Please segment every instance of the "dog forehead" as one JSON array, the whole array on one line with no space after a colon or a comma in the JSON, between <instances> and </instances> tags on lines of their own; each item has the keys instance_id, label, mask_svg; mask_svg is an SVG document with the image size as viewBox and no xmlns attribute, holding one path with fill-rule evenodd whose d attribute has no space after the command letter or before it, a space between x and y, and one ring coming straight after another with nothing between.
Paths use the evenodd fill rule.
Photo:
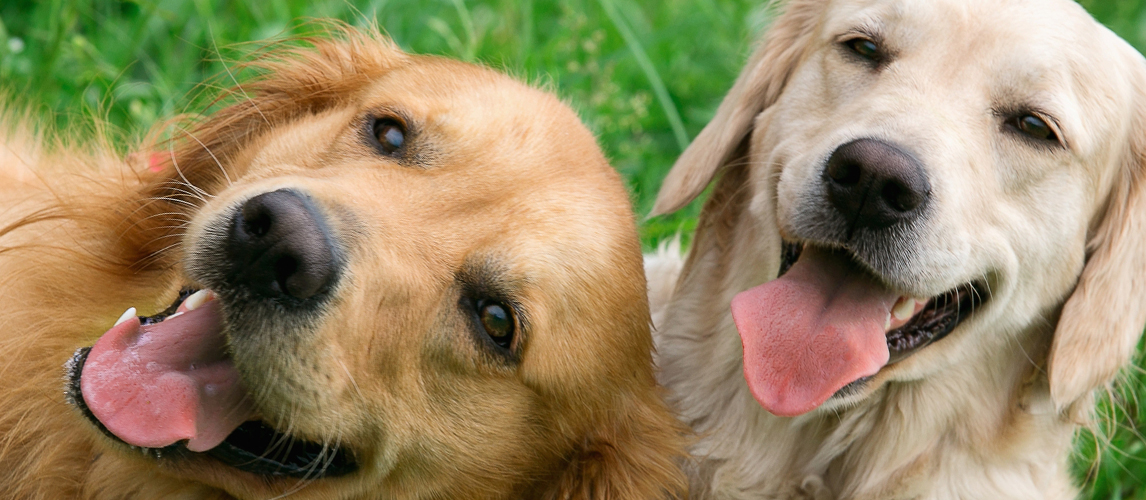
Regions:
<instances>
[{"instance_id":1,"label":"dog forehead","mask_svg":"<svg viewBox=\"0 0 1146 500\"><path fill-rule=\"evenodd\" d=\"M1079 4L1064 0L849 0L835 2L825 11L819 38L832 44L850 32L878 35L891 51L893 64L904 79L887 81L888 86L906 82L922 94L942 94L943 100L968 111L976 114L981 100L999 113L1033 110L1049 113L1063 129L1069 145L1082 156L1089 156L1109 147L1108 137L1124 128L1129 118L1135 77L1130 69L1143 65L1139 53L1091 17Z\"/></svg>"},{"instance_id":2,"label":"dog forehead","mask_svg":"<svg viewBox=\"0 0 1146 500\"><path fill-rule=\"evenodd\" d=\"M598 148L595 138L571 109L552 94L483 67L435 57L415 56L412 63L380 75L365 91L362 107L392 110L410 121L415 133L423 135L431 150L426 168L479 171L488 181L550 186L569 192L594 189L603 183L618 183L615 173Z\"/></svg>"},{"instance_id":3,"label":"dog forehead","mask_svg":"<svg viewBox=\"0 0 1146 500\"><path fill-rule=\"evenodd\" d=\"M541 275L536 268L562 269L570 265L585 266L582 278L593 274L588 268L614 269L613 255L622 247L630 254L639 256L634 219L623 182L598 148L595 138L570 108L550 94L483 67L435 57L414 56L412 63L379 76L364 92L363 109L393 110L411 122L414 144L422 140L430 151L423 173L435 181L419 186L436 190L426 206L434 219L445 216L473 222L464 224L469 239L488 241L503 253L536 256L521 263L523 275Z\"/></svg>"},{"instance_id":4,"label":"dog forehead","mask_svg":"<svg viewBox=\"0 0 1146 500\"><path fill-rule=\"evenodd\" d=\"M831 40L848 31L873 32L897 45L934 49L939 46L949 49L945 63L959 63L948 59L960 52L981 62L996 59L1003 55L1023 56L1030 64L1047 66L1094 61L1095 57L1103 58L1095 49L1111 49L1110 44L1120 41L1115 35L1095 21L1081 6L1071 0L837 0L825 12L821 36Z\"/></svg>"},{"instance_id":5,"label":"dog forehead","mask_svg":"<svg viewBox=\"0 0 1146 500\"><path fill-rule=\"evenodd\" d=\"M928 30L969 32L979 27L990 26L1001 27L1024 36L1029 35L1029 30L1047 36L1070 36L1063 29L1071 29L1073 34L1085 37L1089 31L1081 26L1097 24L1083 7L1070 0L834 0L828 6L825 18L826 23L854 22L857 17L912 26Z\"/></svg>"},{"instance_id":6,"label":"dog forehead","mask_svg":"<svg viewBox=\"0 0 1146 500\"><path fill-rule=\"evenodd\" d=\"M1112 51L1110 44L1120 42L1118 38L1094 20L1081 6L1070 0L837 0L825 11L821 37L834 39L849 31L857 31L876 35L889 41L893 47L925 48L933 52L942 47L944 54L931 54L932 58L943 56L942 63L968 66L966 57L980 65L1009 56L1022 58L1030 65L1049 67L1085 63L1092 64L1096 57L1104 59L1098 50Z\"/></svg>"}]
</instances>

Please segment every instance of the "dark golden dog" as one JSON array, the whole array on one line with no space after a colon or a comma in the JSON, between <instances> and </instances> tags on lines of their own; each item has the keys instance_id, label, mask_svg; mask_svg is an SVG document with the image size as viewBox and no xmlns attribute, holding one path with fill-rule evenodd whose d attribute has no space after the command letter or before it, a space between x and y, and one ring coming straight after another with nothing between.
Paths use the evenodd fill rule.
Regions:
<instances>
[{"instance_id":1,"label":"dark golden dog","mask_svg":"<svg viewBox=\"0 0 1146 500\"><path fill-rule=\"evenodd\" d=\"M440 58L406 55L379 37L341 29L333 39L310 40L305 48L272 49L251 65L261 76L235 89L236 101L174 135L149 162L132 162L88 148L47 146L17 119L0 149L0 326L0 377L0 495L9 498L307 498L663 498L682 487L680 428L659 398L654 381L641 257L626 191L575 114L554 98L489 70Z\"/></svg>"}]
</instances>

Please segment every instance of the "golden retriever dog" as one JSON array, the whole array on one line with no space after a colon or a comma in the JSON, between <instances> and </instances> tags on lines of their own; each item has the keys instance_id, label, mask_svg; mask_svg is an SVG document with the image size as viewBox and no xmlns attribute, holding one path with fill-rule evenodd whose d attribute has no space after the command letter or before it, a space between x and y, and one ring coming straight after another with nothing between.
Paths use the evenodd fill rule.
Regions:
<instances>
[{"instance_id":1,"label":"golden retriever dog","mask_svg":"<svg viewBox=\"0 0 1146 500\"><path fill-rule=\"evenodd\" d=\"M659 363L677 409L699 434L692 480L693 499L1067 499L1077 495L1068 467L1072 436L1092 411L1092 392L1110 382L1131 355L1146 321L1146 64L1133 48L1094 21L1077 3L1062 0L790 0L705 129L676 163L660 190L654 213L675 211L714 183L678 281L669 254L649 260Z\"/></svg>"},{"instance_id":2,"label":"golden retriever dog","mask_svg":"<svg viewBox=\"0 0 1146 500\"><path fill-rule=\"evenodd\" d=\"M383 38L339 27L334 35L270 48L251 64L259 76L236 87L229 103L190 126L175 125L170 142L155 142L127 161L98 148L62 147L34 135L26 121L12 119L0 155L0 326L0 497L27 499L263 499L279 497L337 499L663 499L685 488L683 427L668 410L656 386L641 254L627 192L576 115L556 98L490 70L446 59L404 54Z\"/></svg>"}]
</instances>

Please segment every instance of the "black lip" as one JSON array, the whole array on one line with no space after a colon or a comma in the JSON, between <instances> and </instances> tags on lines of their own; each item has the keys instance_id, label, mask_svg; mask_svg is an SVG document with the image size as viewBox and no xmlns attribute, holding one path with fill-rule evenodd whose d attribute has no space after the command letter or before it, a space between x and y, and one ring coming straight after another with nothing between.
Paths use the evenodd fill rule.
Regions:
<instances>
[{"instance_id":1,"label":"black lip","mask_svg":"<svg viewBox=\"0 0 1146 500\"><path fill-rule=\"evenodd\" d=\"M343 448L325 446L318 443L291 439L261 421L250 421L242 424L221 444L204 453L227 465L251 473L267 476L282 476L311 479L322 477L335 477L347 475L356 471L358 466L352 454ZM251 452L258 449L265 450L260 453Z\"/></svg>"},{"instance_id":2,"label":"black lip","mask_svg":"<svg viewBox=\"0 0 1146 500\"><path fill-rule=\"evenodd\" d=\"M139 317L141 325L148 325L158 323L162 321L176 312L180 304L190 296L201 289L190 287L183 287L180 291L175 301L166 309L152 316L143 317Z\"/></svg>"},{"instance_id":3,"label":"black lip","mask_svg":"<svg viewBox=\"0 0 1146 500\"><path fill-rule=\"evenodd\" d=\"M887 333L887 340L890 356L888 365L904 360L930 344L945 337L967 318L986 300L985 287L977 282L957 287L931 299L925 307L906 324Z\"/></svg>"},{"instance_id":4,"label":"black lip","mask_svg":"<svg viewBox=\"0 0 1146 500\"><path fill-rule=\"evenodd\" d=\"M152 458L174 460L199 456L207 456L238 470L265 477L290 477L304 479L314 479L344 476L357 471L359 466L352 451L342 447L333 447L314 442L299 440L279 432L262 421L250 421L242 424L218 446L202 453L191 452L182 442L161 448L147 448L130 445L112 433L94 416L84 399L81 387L82 372L91 347L77 349L65 365L65 399L105 435ZM140 318L143 324L157 323L173 313L180 303L196 290L184 289L173 306L154 316Z\"/></svg>"},{"instance_id":5,"label":"black lip","mask_svg":"<svg viewBox=\"0 0 1146 500\"><path fill-rule=\"evenodd\" d=\"M907 323L896 329L889 331L886 336L890 356L887 366L904 360L932 343L945 337L967 318L989 298L984 283L974 282L956 287L931 299L926 306ZM803 243L784 241L782 249L780 271L779 275L785 274L798 259L804 247ZM854 388L853 383L861 385L867 381L861 378L844 388ZM842 389L836 395L847 392Z\"/></svg>"}]
</instances>

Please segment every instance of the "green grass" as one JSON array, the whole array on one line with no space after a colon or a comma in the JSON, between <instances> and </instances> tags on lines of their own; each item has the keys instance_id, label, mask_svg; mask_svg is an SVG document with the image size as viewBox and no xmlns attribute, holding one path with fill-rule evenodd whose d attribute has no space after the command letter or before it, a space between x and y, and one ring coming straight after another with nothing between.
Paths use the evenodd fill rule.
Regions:
<instances>
[{"instance_id":1,"label":"green grass","mask_svg":"<svg viewBox=\"0 0 1146 500\"><path fill-rule=\"evenodd\" d=\"M230 0L4 0L0 2L0 87L44 115L54 114L62 129L89 121L93 114L127 131L126 136L139 135L158 120L196 107L196 86L208 80L224 86L230 64L252 46L237 44L299 33L299 25L312 18L335 17L361 27L376 22L405 49L482 62L532 81L549 85L580 112L630 186L638 212L644 215L651 208L659 183L684 145L701 130L730 86L754 39L768 22L769 13L758 0L365 0L355 3L306 0L268 0L257 2ZM1080 438L1073 469L1086 486L1085 498L1146 499L1146 447L1138 429L1146 429L1146 406L1141 410L1136 396L1146 384L1146 374L1138 367L1102 405L1101 439L1085 432ZM1146 47L1146 0L1082 0L1084 6L1138 48ZM678 232L691 232L699 206L695 203L675 215L643 222L642 237L646 247Z\"/></svg>"},{"instance_id":2,"label":"green grass","mask_svg":"<svg viewBox=\"0 0 1146 500\"><path fill-rule=\"evenodd\" d=\"M684 146L707 122L739 69L752 39L768 19L762 6L743 0L573 0L551 1L521 0L368 0L357 3L292 0L249 2L210 0L7 0L0 3L0 83L56 115L62 124L85 121L83 110L104 115L109 122L132 131L144 130L158 119L189 109L187 96L199 83L228 70L222 63L241 57L243 49L235 44L299 33L300 25L310 18L334 17L362 27L375 21L405 49L481 62L531 81L549 84L580 112L631 186L639 212L648 213L660 181ZM672 216L648 222L642 230L646 244L693 227L697 206Z\"/></svg>"}]
</instances>

